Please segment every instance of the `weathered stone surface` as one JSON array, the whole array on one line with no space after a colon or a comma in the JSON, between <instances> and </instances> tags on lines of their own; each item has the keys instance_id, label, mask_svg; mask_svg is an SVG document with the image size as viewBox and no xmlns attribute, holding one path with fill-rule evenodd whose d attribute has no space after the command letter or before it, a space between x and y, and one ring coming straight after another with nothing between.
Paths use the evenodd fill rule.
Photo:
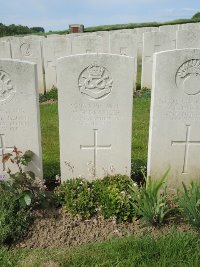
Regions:
<instances>
[{"instance_id":1,"label":"weathered stone surface","mask_svg":"<svg viewBox=\"0 0 200 267\"><path fill-rule=\"evenodd\" d=\"M154 53L167 50L172 50L176 48L176 38L174 34L173 33L159 32L152 32L148 33L144 33L143 53L142 64L142 70L141 87L143 88L147 88L151 89L152 87L152 75L153 55Z\"/></svg>"},{"instance_id":2,"label":"weathered stone surface","mask_svg":"<svg viewBox=\"0 0 200 267\"><path fill-rule=\"evenodd\" d=\"M200 48L200 29L199 31L195 30L183 30L178 32L177 33L177 47L178 49L187 48Z\"/></svg>"},{"instance_id":3,"label":"weathered stone surface","mask_svg":"<svg viewBox=\"0 0 200 267\"><path fill-rule=\"evenodd\" d=\"M15 38L15 36L5 36L0 38L2 42L3 41L7 41L10 42L11 40Z\"/></svg>"},{"instance_id":4,"label":"weathered stone surface","mask_svg":"<svg viewBox=\"0 0 200 267\"><path fill-rule=\"evenodd\" d=\"M45 72L46 89L47 91L51 90L53 86L57 87L57 80L56 67L57 59L71 54L71 39L64 36L63 37L59 37L53 36L55 37L48 38L44 40L43 45L44 62Z\"/></svg>"},{"instance_id":5,"label":"weathered stone surface","mask_svg":"<svg viewBox=\"0 0 200 267\"><path fill-rule=\"evenodd\" d=\"M117 54L129 56L136 58L137 58L137 34L136 34L131 30L118 30L114 31L111 31L110 34L110 53L115 54Z\"/></svg>"},{"instance_id":6,"label":"weathered stone surface","mask_svg":"<svg viewBox=\"0 0 200 267\"><path fill-rule=\"evenodd\" d=\"M176 31L178 31L182 30L183 26L184 25L178 24L174 25L164 25L159 27L159 31L163 32L172 33L176 33Z\"/></svg>"},{"instance_id":7,"label":"weathered stone surface","mask_svg":"<svg viewBox=\"0 0 200 267\"><path fill-rule=\"evenodd\" d=\"M110 32L110 53L113 54L125 55L127 56L134 57L135 61L134 60L135 67L134 65L135 73L134 81L136 81L137 73L137 34L134 34L132 30L127 30L129 29L125 30L118 30ZM136 90L136 84L133 84L133 89Z\"/></svg>"},{"instance_id":8,"label":"weathered stone surface","mask_svg":"<svg viewBox=\"0 0 200 267\"><path fill-rule=\"evenodd\" d=\"M138 34L137 35L137 54L139 62L142 60L143 46L143 34L149 32L158 32L159 30L159 28L157 27L141 27L143 28L139 28L133 29L134 33Z\"/></svg>"},{"instance_id":9,"label":"weathered stone surface","mask_svg":"<svg viewBox=\"0 0 200 267\"><path fill-rule=\"evenodd\" d=\"M0 38L0 58L10 58L12 57L11 50L10 42L5 40L2 40L2 38Z\"/></svg>"},{"instance_id":10,"label":"weathered stone surface","mask_svg":"<svg viewBox=\"0 0 200 267\"><path fill-rule=\"evenodd\" d=\"M4 59L6 60L1 59L0 62L0 159L0 180L6 175L6 171L8 167L12 170L17 170L11 163L2 163L2 155L6 153L11 153L15 145L20 151L32 150L34 153L33 163L29 164L29 170L34 171L37 176L42 178L42 162L41 147L40 128L39 105L37 87L37 79L36 64L14 60Z\"/></svg>"},{"instance_id":11,"label":"weathered stone surface","mask_svg":"<svg viewBox=\"0 0 200 267\"><path fill-rule=\"evenodd\" d=\"M149 140L148 163L148 174L154 179L159 179L170 167L170 173L168 177L168 182L171 189L176 188L183 182L187 184L192 180L199 179L200 175L200 108L199 110L200 102L200 49L184 49L158 53L154 55L153 80L151 111Z\"/></svg>"},{"instance_id":12,"label":"weathered stone surface","mask_svg":"<svg viewBox=\"0 0 200 267\"><path fill-rule=\"evenodd\" d=\"M40 93L44 93L45 88L44 87L44 74L42 56L42 41L45 37L37 36L28 36L24 37L16 37L11 39L12 58L27 61L32 62L37 64L38 87L39 94Z\"/></svg>"},{"instance_id":13,"label":"weathered stone surface","mask_svg":"<svg viewBox=\"0 0 200 267\"><path fill-rule=\"evenodd\" d=\"M131 139L132 117L132 85L134 74L134 58L125 56L105 54L85 54L65 57L58 60L58 82L59 104L59 113L61 172L62 180L80 176L90 179L94 177L103 177L108 173L112 174L119 173L130 175L131 163Z\"/></svg>"},{"instance_id":14,"label":"weathered stone surface","mask_svg":"<svg viewBox=\"0 0 200 267\"><path fill-rule=\"evenodd\" d=\"M70 35L72 39L72 54L76 54L93 53L108 53L109 51L109 33L107 32L96 32L94 33L90 33L84 34L78 33L80 34L74 34Z\"/></svg>"},{"instance_id":15,"label":"weathered stone surface","mask_svg":"<svg viewBox=\"0 0 200 267\"><path fill-rule=\"evenodd\" d=\"M199 31L200 29L200 23L199 22L197 23L191 23L183 24L183 30L192 30L195 31L193 30Z\"/></svg>"},{"instance_id":16,"label":"weathered stone surface","mask_svg":"<svg viewBox=\"0 0 200 267\"><path fill-rule=\"evenodd\" d=\"M65 36L58 34L50 34L45 37L47 38L52 38L57 37L55 38L63 37Z\"/></svg>"}]
</instances>

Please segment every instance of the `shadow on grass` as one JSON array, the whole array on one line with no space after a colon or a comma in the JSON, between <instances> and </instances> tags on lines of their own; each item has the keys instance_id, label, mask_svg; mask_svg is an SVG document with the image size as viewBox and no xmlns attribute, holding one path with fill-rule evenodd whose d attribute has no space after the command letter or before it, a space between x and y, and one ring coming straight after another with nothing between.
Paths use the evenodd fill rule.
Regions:
<instances>
[{"instance_id":1,"label":"shadow on grass","mask_svg":"<svg viewBox=\"0 0 200 267\"><path fill-rule=\"evenodd\" d=\"M47 186L48 190L53 190L58 184L57 179L56 181L56 176L60 174L60 167L59 162L51 162L45 163L44 161L43 167L44 171L45 185Z\"/></svg>"},{"instance_id":2,"label":"shadow on grass","mask_svg":"<svg viewBox=\"0 0 200 267\"><path fill-rule=\"evenodd\" d=\"M131 179L135 182L140 185L144 184L145 180L145 176L147 175L147 162L143 160L137 159L139 160L134 160L134 163L132 160L131 173Z\"/></svg>"}]
</instances>

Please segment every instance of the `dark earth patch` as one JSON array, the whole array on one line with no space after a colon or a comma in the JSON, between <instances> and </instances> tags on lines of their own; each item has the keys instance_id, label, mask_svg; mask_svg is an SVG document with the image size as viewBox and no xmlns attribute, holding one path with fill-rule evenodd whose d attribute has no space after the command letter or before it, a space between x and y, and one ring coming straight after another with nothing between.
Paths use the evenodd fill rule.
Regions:
<instances>
[{"instance_id":1,"label":"dark earth patch","mask_svg":"<svg viewBox=\"0 0 200 267\"><path fill-rule=\"evenodd\" d=\"M137 220L132 223L117 223L115 219L104 220L102 217L95 217L88 220L82 220L77 217L73 217L63 209L59 208L60 209L42 210L33 211L33 224L31 225L27 236L16 244L11 246L14 248L45 248L49 247L72 246L76 246L82 244L98 242L111 239L112 238L134 235L145 235L149 233L155 237L169 233L176 229L176 231L184 232L193 231L187 224L179 222L177 225L172 223L158 228L153 227L143 226L140 220Z\"/></svg>"}]
</instances>

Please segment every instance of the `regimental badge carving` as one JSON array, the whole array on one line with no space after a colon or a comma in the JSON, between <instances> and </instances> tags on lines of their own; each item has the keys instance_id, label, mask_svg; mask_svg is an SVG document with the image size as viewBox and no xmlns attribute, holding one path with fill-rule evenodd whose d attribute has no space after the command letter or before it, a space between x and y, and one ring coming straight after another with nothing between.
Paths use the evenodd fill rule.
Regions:
<instances>
[{"instance_id":1,"label":"regimental badge carving","mask_svg":"<svg viewBox=\"0 0 200 267\"><path fill-rule=\"evenodd\" d=\"M4 71L0 70L0 103L5 101L9 101L14 95L15 93L14 87L10 78L8 74Z\"/></svg>"},{"instance_id":2,"label":"regimental badge carving","mask_svg":"<svg viewBox=\"0 0 200 267\"><path fill-rule=\"evenodd\" d=\"M176 74L176 83L177 87L183 89L186 95L196 95L200 93L200 59L192 59L188 61L181 65Z\"/></svg>"},{"instance_id":3,"label":"regimental badge carving","mask_svg":"<svg viewBox=\"0 0 200 267\"><path fill-rule=\"evenodd\" d=\"M90 99L101 99L107 96L111 93L113 84L113 81L109 72L106 68L96 63L93 63L93 64L84 69L80 75L78 81L80 92L90 97Z\"/></svg>"},{"instance_id":4,"label":"regimental badge carving","mask_svg":"<svg viewBox=\"0 0 200 267\"><path fill-rule=\"evenodd\" d=\"M25 43L21 44L20 48L22 56L27 57L31 56L31 45L28 43Z\"/></svg>"}]
</instances>

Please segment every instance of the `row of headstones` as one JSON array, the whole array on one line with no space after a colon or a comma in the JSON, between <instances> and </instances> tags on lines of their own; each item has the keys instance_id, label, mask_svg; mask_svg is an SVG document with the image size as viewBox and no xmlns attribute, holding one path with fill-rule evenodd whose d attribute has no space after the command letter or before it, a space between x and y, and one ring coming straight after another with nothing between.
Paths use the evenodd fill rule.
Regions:
<instances>
[{"instance_id":1,"label":"row of headstones","mask_svg":"<svg viewBox=\"0 0 200 267\"><path fill-rule=\"evenodd\" d=\"M132 122L132 82L134 78L134 59L130 57L110 54L86 54L65 57L58 60L57 71L58 78L60 151L61 174L62 180L80 176L90 179L116 173L131 175L131 144ZM193 179L200 178L200 69L200 49L185 49L156 53L154 56L153 83L149 137L148 174L157 179L170 168L169 183L170 187L174 188L180 185L182 181L186 183ZM37 89L37 81L36 64L13 60L0 60L0 155L12 152L14 145L23 151L30 150L34 152L33 161L29 167L37 176L42 177L42 161L39 108ZM8 167L13 168L9 163L1 163L0 179L4 177Z\"/></svg>"},{"instance_id":2,"label":"row of headstones","mask_svg":"<svg viewBox=\"0 0 200 267\"><path fill-rule=\"evenodd\" d=\"M194 24L174 25L155 27L150 27L133 29L119 30L107 32L85 33L62 35L50 35L46 38L41 36L9 37L4 37L0 39L0 58L10 58L29 61L37 63L38 85L38 89L40 93L43 93L50 90L53 86L57 86L56 62L58 58L65 56L76 54L93 53L110 53L130 56L135 58L134 64L135 76L137 72L137 58L140 62L143 53L142 87L146 87L151 88L152 60L152 56L154 52L167 50L176 48L176 31L181 30L200 29L200 23L192 23ZM178 47L187 47L184 41L180 40ZM133 87L135 90L135 83Z\"/></svg>"},{"instance_id":3,"label":"row of headstones","mask_svg":"<svg viewBox=\"0 0 200 267\"><path fill-rule=\"evenodd\" d=\"M13 37L4 37L0 39L0 58L10 58L29 61L36 63L38 68L37 73L38 73L39 91L40 93L44 93L44 91L49 91L53 86L57 86L57 79L56 62L58 58L75 54L96 53L107 53L127 55L135 58L134 64L137 71L137 57L136 34L132 34L132 30L124 30L124 31L88 33L70 34L57 36L52 35L47 36L47 38L39 36Z\"/></svg>"},{"instance_id":4,"label":"row of headstones","mask_svg":"<svg viewBox=\"0 0 200 267\"><path fill-rule=\"evenodd\" d=\"M142 63L142 67L141 88L147 88L152 89L152 76L153 58L153 54L157 52L165 51L170 50L188 48L200 48L200 23L195 23L197 24L176 25L168 27L162 28L162 31L156 32L144 33L143 38L143 46Z\"/></svg>"}]
</instances>

